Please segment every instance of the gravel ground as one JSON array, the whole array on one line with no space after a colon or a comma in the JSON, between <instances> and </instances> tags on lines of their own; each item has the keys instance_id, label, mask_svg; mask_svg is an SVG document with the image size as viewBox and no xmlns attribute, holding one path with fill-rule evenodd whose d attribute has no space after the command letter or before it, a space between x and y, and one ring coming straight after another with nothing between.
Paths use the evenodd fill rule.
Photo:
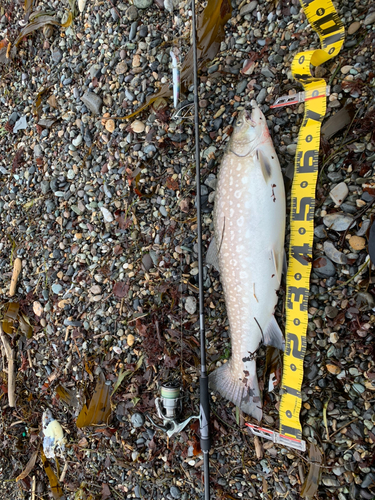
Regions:
<instances>
[{"instance_id":1,"label":"gravel ground","mask_svg":"<svg viewBox=\"0 0 375 500\"><path fill-rule=\"evenodd\" d=\"M37 499L50 498L50 488L39 457L29 477L14 483L40 442L42 412L48 407L64 428L67 442L59 463L66 473L62 485L66 498L120 498L201 499L201 463L195 423L170 441L144 417L147 412L157 421L154 402L162 382L178 377L182 378L184 415L197 414L199 356L197 302L197 260L193 131L190 87L179 105L183 119L176 118L171 99L141 113L132 123L118 119L137 109L150 93L171 79L170 50L173 39L182 60L189 48L190 25L187 2L167 2L168 11L161 0L133 0L133 4L79 0L78 15L71 26L39 29L21 42L13 62L0 65L0 314L6 314L14 258L23 260L15 299L34 329L30 339L21 332L11 338L16 357L16 409L8 408L6 393L1 396L0 480L2 498L30 498L31 479L35 477ZM322 143L315 221L314 259L309 304L309 325L301 417L304 437L325 452L318 497L342 500L375 497L374 445L375 441L374 271L369 272L367 241L375 192L375 73L375 10L370 0L335 2L346 29L346 42L338 57L316 70L331 86L326 120L344 107L352 112L350 124ZM307 23L298 1L233 1L233 11L217 56L202 69L200 84L203 219L204 241L208 243L213 235L212 215L217 170L237 112L255 98L265 112L289 192L298 132L303 115L303 104L275 111L268 108L277 98L299 88L291 77L290 64L297 51L318 47L318 38ZM242 424L249 419L216 395L212 395L212 498L297 499L309 467L308 457L266 442L254 441ZM230 354L225 305L218 273L205 267L204 278L209 368L213 368ZM112 389L121 371L129 373L112 398L112 413L107 426L77 428L75 421L83 401L91 397L100 373ZM0 36L14 42L25 16L21 3L4 0L0 7ZM278 429L278 391L264 394L264 425ZM69 1L37 2L35 10L51 12L60 23L68 20ZM64 404L56 391L59 385L76 392L78 407ZM277 316L282 325L285 289L281 290ZM265 368L266 353L261 348L258 361L260 379ZM6 389L6 374L2 370L2 390Z\"/></svg>"}]
</instances>

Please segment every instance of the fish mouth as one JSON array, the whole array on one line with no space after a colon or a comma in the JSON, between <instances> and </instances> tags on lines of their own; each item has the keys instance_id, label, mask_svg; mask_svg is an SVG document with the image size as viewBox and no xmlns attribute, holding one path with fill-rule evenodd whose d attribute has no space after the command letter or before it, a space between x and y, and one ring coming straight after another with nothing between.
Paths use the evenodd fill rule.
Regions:
<instances>
[{"instance_id":1,"label":"fish mouth","mask_svg":"<svg viewBox=\"0 0 375 500\"><path fill-rule=\"evenodd\" d=\"M252 118L254 118L254 110L251 111L251 112L247 110L244 110L244 118L246 121L251 127L255 127L256 125L256 121Z\"/></svg>"}]
</instances>

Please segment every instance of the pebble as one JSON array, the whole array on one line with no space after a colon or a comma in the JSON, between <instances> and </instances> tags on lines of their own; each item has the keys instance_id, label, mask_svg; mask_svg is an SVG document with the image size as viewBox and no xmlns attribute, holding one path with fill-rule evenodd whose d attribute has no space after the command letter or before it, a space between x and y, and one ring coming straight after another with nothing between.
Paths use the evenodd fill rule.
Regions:
<instances>
[{"instance_id":1,"label":"pebble","mask_svg":"<svg viewBox=\"0 0 375 500\"><path fill-rule=\"evenodd\" d=\"M341 205L341 204L349 194L349 190L347 185L345 182L341 182L333 188L330 192L330 196L336 205Z\"/></svg>"},{"instance_id":2,"label":"pebble","mask_svg":"<svg viewBox=\"0 0 375 500\"><path fill-rule=\"evenodd\" d=\"M144 425L145 421L143 414L137 412L133 414L131 418L131 423L133 424L134 428L138 428Z\"/></svg>"},{"instance_id":3,"label":"pebble","mask_svg":"<svg viewBox=\"0 0 375 500\"><path fill-rule=\"evenodd\" d=\"M138 18L138 10L136 6L135 5L131 5L127 10L126 12L126 16L130 21L134 21L135 20Z\"/></svg>"},{"instance_id":4,"label":"pebble","mask_svg":"<svg viewBox=\"0 0 375 500\"><path fill-rule=\"evenodd\" d=\"M145 128L145 124L139 120L136 120L131 123L131 127L134 133L138 134L144 132Z\"/></svg>"},{"instance_id":5,"label":"pebble","mask_svg":"<svg viewBox=\"0 0 375 500\"><path fill-rule=\"evenodd\" d=\"M34 301L33 304L33 310L36 316L40 317L41 315L42 317L43 311L44 311L42 306L39 301Z\"/></svg>"},{"instance_id":6,"label":"pebble","mask_svg":"<svg viewBox=\"0 0 375 500\"><path fill-rule=\"evenodd\" d=\"M323 218L323 223L330 229L336 231L343 231L347 230L350 225L353 221L353 217L350 215L342 213L335 213L327 215Z\"/></svg>"},{"instance_id":7,"label":"pebble","mask_svg":"<svg viewBox=\"0 0 375 500\"><path fill-rule=\"evenodd\" d=\"M153 0L133 0L134 6L139 9L145 9L149 8L152 4L153 2Z\"/></svg>"},{"instance_id":8,"label":"pebble","mask_svg":"<svg viewBox=\"0 0 375 500\"><path fill-rule=\"evenodd\" d=\"M126 62L122 61L117 65L115 70L116 74L120 75L125 74L128 70L128 66Z\"/></svg>"},{"instance_id":9,"label":"pebble","mask_svg":"<svg viewBox=\"0 0 375 500\"><path fill-rule=\"evenodd\" d=\"M363 22L364 25L367 26L373 24L375 21L375 11L374 11L367 15Z\"/></svg>"},{"instance_id":10,"label":"pebble","mask_svg":"<svg viewBox=\"0 0 375 500\"><path fill-rule=\"evenodd\" d=\"M72 142L72 143L75 147L79 147L81 145L83 138L81 134L79 134Z\"/></svg>"},{"instance_id":11,"label":"pebble","mask_svg":"<svg viewBox=\"0 0 375 500\"><path fill-rule=\"evenodd\" d=\"M195 313L197 309L197 301L194 296L189 296L186 298L185 305L185 309L188 313L192 315L195 314Z\"/></svg>"},{"instance_id":12,"label":"pebble","mask_svg":"<svg viewBox=\"0 0 375 500\"><path fill-rule=\"evenodd\" d=\"M63 289L61 285L59 284L53 284L52 287L51 287L54 294L57 294L61 293L62 289Z\"/></svg>"},{"instance_id":13,"label":"pebble","mask_svg":"<svg viewBox=\"0 0 375 500\"><path fill-rule=\"evenodd\" d=\"M328 240L324 242L324 252L327 257L334 262L338 264L344 265L347 264L347 260L348 260L345 254L337 250L333 243L329 240Z\"/></svg>"},{"instance_id":14,"label":"pebble","mask_svg":"<svg viewBox=\"0 0 375 500\"><path fill-rule=\"evenodd\" d=\"M262 104L264 102L267 95L267 91L264 87L263 89L261 89L257 97L256 96L256 101L258 104Z\"/></svg>"},{"instance_id":15,"label":"pebble","mask_svg":"<svg viewBox=\"0 0 375 500\"><path fill-rule=\"evenodd\" d=\"M113 222L114 219L113 216L109 210L104 207L100 207L100 209L102 213L104 220L108 223Z\"/></svg>"},{"instance_id":16,"label":"pebble","mask_svg":"<svg viewBox=\"0 0 375 500\"><path fill-rule=\"evenodd\" d=\"M133 344L134 346L135 339L134 335L130 334L128 334L127 339L127 344L131 347Z\"/></svg>"},{"instance_id":17,"label":"pebble","mask_svg":"<svg viewBox=\"0 0 375 500\"><path fill-rule=\"evenodd\" d=\"M323 278L335 276L336 272L336 269L334 265L331 260L325 257L319 257L313 261L313 269L315 273L319 276Z\"/></svg>"},{"instance_id":18,"label":"pebble","mask_svg":"<svg viewBox=\"0 0 375 500\"><path fill-rule=\"evenodd\" d=\"M251 13L252 12L257 8L258 2L255 0L253 0L249 3L244 5L240 10L240 15L243 16L244 16Z\"/></svg>"},{"instance_id":19,"label":"pebble","mask_svg":"<svg viewBox=\"0 0 375 500\"><path fill-rule=\"evenodd\" d=\"M175 499L179 499L181 496L180 489L175 486L171 486L170 488L170 492L171 496Z\"/></svg>"},{"instance_id":20,"label":"pebble","mask_svg":"<svg viewBox=\"0 0 375 500\"><path fill-rule=\"evenodd\" d=\"M80 98L85 105L92 113L96 114L100 114L102 106L102 99L96 94L92 92L88 91L86 91L84 95Z\"/></svg>"},{"instance_id":21,"label":"pebble","mask_svg":"<svg viewBox=\"0 0 375 500\"><path fill-rule=\"evenodd\" d=\"M350 240L349 238L349 243L352 249L358 251L364 249L366 245L366 241L365 238L358 236L351 236Z\"/></svg>"},{"instance_id":22,"label":"pebble","mask_svg":"<svg viewBox=\"0 0 375 500\"><path fill-rule=\"evenodd\" d=\"M351 35L352 35L357 32L361 25L361 23L357 21L355 21L349 26L348 30L348 34Z\"/></svg>"}]
</instances>

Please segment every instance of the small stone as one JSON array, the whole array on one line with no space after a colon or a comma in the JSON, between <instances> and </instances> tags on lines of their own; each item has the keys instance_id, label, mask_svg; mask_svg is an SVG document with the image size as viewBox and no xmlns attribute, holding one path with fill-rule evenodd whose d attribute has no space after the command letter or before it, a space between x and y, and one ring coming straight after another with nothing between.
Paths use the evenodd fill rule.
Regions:
<instances>
[{"instance_id":1,"label":"small stone","mask_svg":"<svg viewBox=\"0 0 375 500\"><path fill-rule=\"evenodd\" d=\"M327 371L332 374L337 375L341 372L341 368L335 365L331 364L327 364L326 367Z\"/></svg>"},{"instance_id":2,"label":"small stone","mask_svg":"<svg viewBox=\"0 0 375 500\"><path fill-rule=\"evenodd\" d=\"M181 496L180 489L175 486L171 486L170 488L170 492L171 496L175 499L179 499Z\"/></svg>"},{"instance_id":3,"label":"small stone","mask_svg":"<svg viewBox=\"0 0 375 500\"><path fill-rule=\"evenodd\" d=\"M62 286L59 284L53 284L52 286L52 290L54 294L58 294L61 293L62 289Z\"/></svg>"},{"instance_id":4,"label":"small stone","mask_svg":"<svg viewBox=\"0 0 375 500\"><path fill-rule=\"evenodd\" d=\"M257 97L256 96L256 101L258 104L262 104L264 101L267 95L267 90L264 88L262 88L259 93Z\"/></svg>"},{"instance_id":5,"label":"small stone","mask_svg":"<svg viewBox=\"0 0 375 500\"><path fill-rule=\"evenodd\" d=\"M101 111L102 103L102 99L96 94L94 92L86 91L84 95L80 98L85 105L91 112L95 114L99 114Z\"/></svg>"},{"instance_id":6,"label":"small stone","mask_svg":"<svg viewBox=\"0 0 375 500\"><path fill-rule=\"evenodd\" d=\"M135 68L139 67L141 64L140 56L139 54L135 54L132 61L132 67Z\"/></svg>"},{"instance_id":7,"label":"small stone","mask_svg":"<svg viewBox=\"0 0 375 500\"><path fill-rule=\"evenodd\" d=\"M353 220L353 216L348 214L340 213L335 213L327 215L323 218L323 223L330 229L337 231L344 231L348 229Z\"/></svg>"},{"instance_id":8,"label":"small stone","mask_svg":"<svg viewBox=\"0 0 375 500\"><path fill-rule=\"evenodd\" d=\"M134 413L131 418L131 422L135 428L138 428L144 425L145 420L144 416L141 413L137 412L138 413Z\"/></svg>"},{"instance_id":9,"label":"small stone","mask_svg":"<svg viewBox=\"0 0 375 500\"><path fill-rule=\"evenodd\" d=\"M354 67L350 65L346 65L341 68L341 72L342 74L346 74L350 72L349 71Z\"/></svg>"},{"instance_id":10,"label":"small stone","mask_svg":"<svg viewBox=\"0 0 375 500\"><path fill-rule=\"evenodd\" d=\"M252 0L249 4L245 4L240 10L240 15L243 16L249 14L255 10L258 4L259 3L255 0Z\"/></svg>"},{"instance_id":11,"label":"small stone","mask_svg":"<svg viewBox=\"0 0 375 500\"><path fill-rule=\"evenodd\" d=\"M337 250L334 245L330 240L328 240L324 242L324 252L327 257L334 262L338 264L344 265L347 264L347 256L343 253Z\"/></svg>"},{"instance_id":12,"label":"small stone","mask_svg":"<svg viewBox=\"0 0 375 500\"><path fill-rule=\"evenodd\" d=\"M135 339L134 335L130 334L128 334L127 339L127 343L130 347L134 345Z\"/></svg>"},{"instance_id":13,"label":"small stone","mask_svg":"<svg viewBox=\"0 0 375 500\"><path fill-rule=\"evenodd\" d=\"M52 55L51 53L52 59L56 64L60 62L63 56L62 52L58 49L54 49L56 50L53 50Z\"/></svg>"},{"instance_id":14,"label":"small stone","mask_svg":"<svg viewBox=\"0 0 375 500\"><path fill-rule=\"evenodd\" d=\"M352 23L351 24L348 29L348 33L349 35L353 35L359 29L361 25L361 23L357 21L356 21Z\"/></svg>"},{"instance_id":15,"label":"small stone","mask_svg":"<svg viewBox=\"0 0 375 500\"><path fill-rule=\"evenodd\" d=\"M325 313L328 318L333 319L338 315L338 310L336 307L328 305L328 306L325 307Z\"/></svg>"},{"instance_id":16,"label":"small stone","mask_svg":"<svg viewBox=\"0 0 375 500\"><path fill-rule=\"evenodd\" d=\"M93 294L100 294L101 292L101 287L98 285L93 285L92 287L91 285L90 292Z\"/></svg>"},{"instance_id":17,"label":"small stone","mask_svg":"<svg viewBox=\"0 0 375 500\"><path fill-rule=\"evenodd\" d=\"M47 180L42 180L40 184L40 187L43 194L46 195L50 190L50 182Z\"/></svg>"},{"instance_id":18,"label":"small stone","mask_svg":"<svg viewBox=\"0 0 375 500\"><path fill-rule=\"evenodd\" d=\"M352 249L358 251L364 249L366 245L366 241L365 238L358 236L353 236L349 239L349 243Z\"/></svg>"},{"instance_id":19,"label":"small stone","mask_svg":"<svg viewBox=\"0 0 375 500\"><path fill-rule=\"evenodd\" d=\"M313 261L313 269L316 274L321 277L324 278L330 277L335 275L336 273L336 269L334 265L331 260L325 257L319 257Z\"/></svg>"},{"instance_id":20,"label":"small stone","mask_svg":"<svg viewBox=\"0 0 375 500\"><path fill-rule=\"evenodd\" d=\"M100 207L100 209L102 213L104 220L108 223L113 222L114 219L113 216L109 210L104 207Z\"/></svg>"},{"instance_id":21,"label":"small stone","mask_svg":"<svg viewBox=\"0 0 375 500\"><path fill-rule=\"evenodd\" d=\"M43 313L43 308L39 301L34 301L33 304L33 310L35 314L35 315L40 317Z\"/></svg>"},{"instance_id":22,"label":"small stone","mask_svg":"<svg viewBox=\"0 0 375 500\"><path fill-rule=\"evenodd\" d=\"M110 119L106 121L105 126L106 130L112 134L115 129L115 123L113 119Z\"/></svg>"},{"instance_id":23,"label":"small stone","mask_svg":"<svg viewBox=\"0 0 375 500\"><path fill-rule=\"evenodd\" d=\"M248 81L246 80L248 79L243 79L245 80L241 80L237 85L236 90L236 94L240 94L246 89Z\"/></svg>"},{"instance_id":24,"label":"small stone","mask_svg":"<svg viewBox=\"0 0 375 500\"><path fill-rule=\"evenodd\" d=\"M132 122L131 127L134 133L138 134L143 132L145 129L145 124L139 120L134 120L136 121Z\"/></svg>"},{"instance_id":25,"label":"small stone","mask_svg":"<svg viewBox=\"0 0 375 500\"><path fill-rule=\"evenodd\" d=\"M152 268L154 264L153 263L152 259L149 253L146 253L142 258L142 266L147 273L151 267Z\"/></svg>"},{"instance_id":26,"label":"small stone","mask_svg":"<svg viewBox=\"0 0 375 500\"><path fill-rule=\"evenodd\" d=\"M188 297L187 298L185 304L185 309L188 313L192 315L196 312L197 308L197 302L195 298L196 297L190 296Z\"/></svg>"},{"instance_id":27,"label":"small stone","mask_svg":"<svg viewBox=\"0 0 375 500\"><path fill-rule=\"evenodd\" d=\"M153 1L154 0L134 0L134 5L139 9L144 9L148 8L152 5Z\"/></svg>"},{"instance_id":28,"label":"small stone","mask_svg":"<svg viewBox=\"0 0 375 500\"><path fill-rule=\"evenodd\" d=\"M116 74L120 75L126 73L128 69L128 65L123 61L122 61L117 65L115 70Z\"/></svg>"},{"instance_id":29,"label":"small stone","mask_svg":"<svg viewBox=\"0 0 375 500\"><path fill-rule=\"evenodd\" d=\"M347 185L345 182L341 182L333 188L330 192L330 196L333 201L336 205L341 205L341 204L349 194L349 190Z\"/></svg>"},{"instance_id":30,"label":"small stone","mask_svg":"<svg viewBox=\"0 0 375 500\"><path fill-rule=\"evenodd\" d=\"M288 154L292 156L294 156L296 152L297 146L298 145L294 143L292 144L287 145L286 149Z\"/></svg>"},{"instance_id":31,"label":"small stone","mask_svg":"<svg viewBox=\"0 0 375 500\"><path fill-rule=\"evenodd\" d=\"M375 21L375 11L374 11L367 15L363 22L364 25L367 26L373 24Z\"/></svg>"},{"instance_id":32,"label":"small stone","mask_svg":"<svg viewBox=\"0 0 375 500\"><path fill-rule=\"evenodd\" d=\"M137 19L138 15L138 11L135 5L131 5L127 10L126 13L126 17L131 21L133 21Z\"/></svg>"},{"instance_id":33,"label":"small stone","mask_svg":"<svg viewBox=\"0 0 375 500\"><path fill-rule=\"evenodd\" d=\"M72 142L72 143L75 147L79 147L82 142L83 139L81 134L79 134Z\"/></svg>"}]
</instances>

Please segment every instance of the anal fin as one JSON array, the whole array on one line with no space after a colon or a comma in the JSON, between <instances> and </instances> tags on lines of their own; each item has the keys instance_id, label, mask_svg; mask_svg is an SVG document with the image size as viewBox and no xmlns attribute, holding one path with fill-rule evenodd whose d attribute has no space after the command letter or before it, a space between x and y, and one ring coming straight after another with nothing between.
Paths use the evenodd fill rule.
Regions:
<instances>
[{"instance_id":1,"label":"anal fin","mask_svg":"<svg viewBox=\"0 0 375 500\"><path fill-rule=\"evenodd\" d=\"M284 351L285 343L284 337L274 315L272 315L270 320L263 332L263 342L265 345L272 346L280 350Z\"/></svg>"}]
</instances>

